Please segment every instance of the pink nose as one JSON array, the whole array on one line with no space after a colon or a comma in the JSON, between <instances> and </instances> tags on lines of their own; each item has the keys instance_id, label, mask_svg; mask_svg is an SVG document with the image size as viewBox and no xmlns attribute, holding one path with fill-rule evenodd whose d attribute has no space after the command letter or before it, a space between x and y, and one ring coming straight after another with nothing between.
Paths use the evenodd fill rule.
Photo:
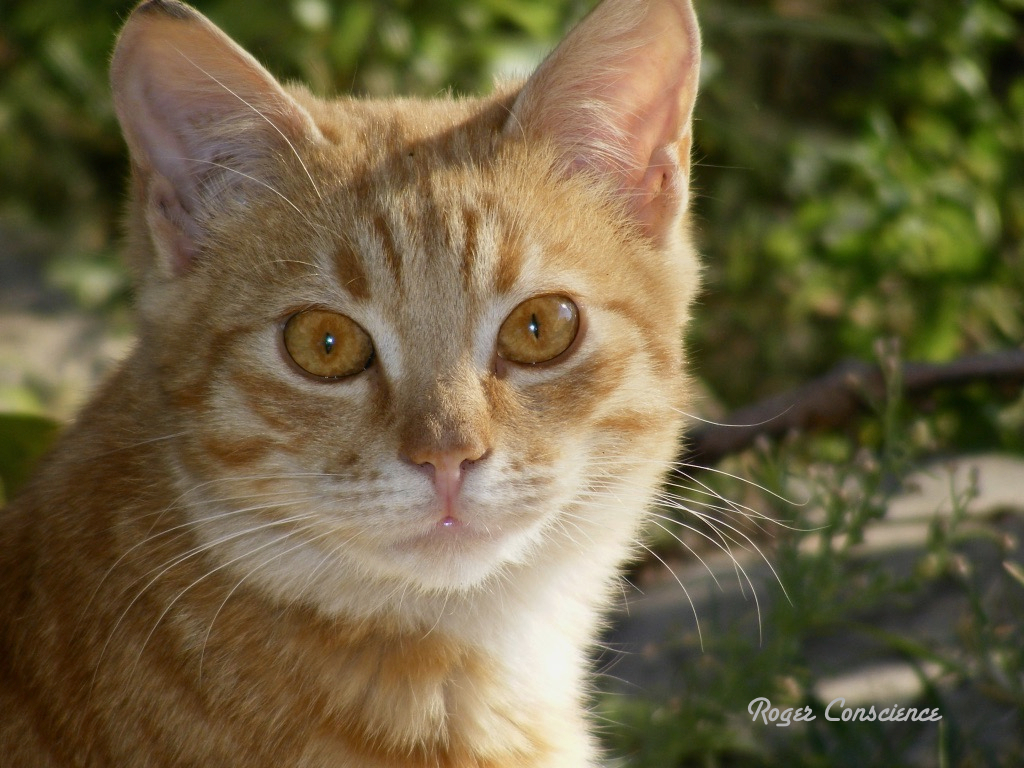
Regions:
<instances>
[{"instance_id":1,"label":"pink nose","mask_svg":"<svg viewBox=\"0 0 1024 768\"><path fill-rule=\"evenodd\" d=\"M447 514L453 512L466 470L485 456L487 450L475 447L417 452L408 457L411 461L424 469L432 478L434 486Z\"/></svg>"}]
</instances>

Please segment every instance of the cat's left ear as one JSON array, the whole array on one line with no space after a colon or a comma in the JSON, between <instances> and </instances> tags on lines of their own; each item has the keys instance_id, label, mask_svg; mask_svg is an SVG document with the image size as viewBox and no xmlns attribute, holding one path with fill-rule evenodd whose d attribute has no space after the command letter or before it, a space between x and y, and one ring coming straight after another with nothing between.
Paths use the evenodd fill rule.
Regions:
<instances>
[{"instance_id":1,"label":"cat's left ear","mask_svg":"<svg viewBox=\"0 0 1024 768\"><path fill-rule=\"evenodd\" d=\"M272 157L298 155L296 147L303 140L320 135L311 117L258 62L197 11L176 0L147 0L134 9L119 37L111 65L111 81L115 108L131 153L133 169L140 191L146 224L158 256L160 273L171 276L182 275L192 267L211 222L224 201L243 199L253 185L268 187L273 183Z\"/></svg>"},{"instance_id":2,"label":"cat's left ear","mask_svg":"<svg viewBox=\"0 0 1024 768\"><path fill-rule=\"evenodd\" d=\"M545 137L554 142L570 173L591 171L611 182L637 225L656 242L663 243L677 227L687 204L692 115L698 86L700 59L700 38L696 17L689 0L605 0L576 27L529 79L515 102L505 132L524 132L528 138Z\"/></svg>"}]
</instances>

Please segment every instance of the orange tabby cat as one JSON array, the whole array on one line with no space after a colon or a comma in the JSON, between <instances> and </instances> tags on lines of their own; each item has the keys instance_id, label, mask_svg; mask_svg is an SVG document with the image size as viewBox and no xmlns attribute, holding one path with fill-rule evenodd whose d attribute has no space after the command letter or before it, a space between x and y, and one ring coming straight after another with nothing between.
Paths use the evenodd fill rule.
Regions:
<instances>
[{"instance_id":1,"label":"orange tabby cat","mask_svg":"<svg viewBox=\"0 0 1024 768\"><path fill-rule=\"evenodd\" d=\"M322 100L278 82L199 13L173 0L150 0L132 12L111 64L114 100L133 161L128 254L136 277L139 339L135 351L70 428L22 496L0 513L0 755L3 766L417 766L578 768L598 762L585 711L587 652L621 563L632 553L645 510L674 454L686 395L680 336L699 278L685 223L691 116L698 77L699 35L689 0L607 0L578 26L525 84L481 99Z\"/></svg>"}]
</instances>

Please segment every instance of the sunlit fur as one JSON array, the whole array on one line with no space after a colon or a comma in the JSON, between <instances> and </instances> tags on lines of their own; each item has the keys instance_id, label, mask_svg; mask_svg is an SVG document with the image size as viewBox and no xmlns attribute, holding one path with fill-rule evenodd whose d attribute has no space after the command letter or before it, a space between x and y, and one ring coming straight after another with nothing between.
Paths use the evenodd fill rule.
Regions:
<instances>
[{"instance_id":1,"label":"sunlit fur","mask_svg":"<svg viewBox=\"0 0 1024 768\"><path fill-rule=\"evenodd\" d=\"M578 768L598 764L586 717L586 656L622 562L634 553L642 520L676 451L687 394L680 337L699 278L685 222L690 124L698 67L697 31L688 2L612 0L588 18L523 88L508 86L483 99L318 100L298 87L283 88L195 11L159 0L137 8L122 34L113 62L114 98L134 162L128 255L136 276L139 341L133 354L70 428L24 494L0 514L0 760L3 766L445 766ZM312 307L348 315L373 338L375 362L363 373L331 382L311 377L291 361L282 343L282 325L295 313ZM496 336L509 312L529 298L549 294L569 297L580 309L580 331L567 351L541 366L518 365L495 357ZM467 454L455 527L440 525L437 493L421 456Z\"/></svg>"}]
</instances>

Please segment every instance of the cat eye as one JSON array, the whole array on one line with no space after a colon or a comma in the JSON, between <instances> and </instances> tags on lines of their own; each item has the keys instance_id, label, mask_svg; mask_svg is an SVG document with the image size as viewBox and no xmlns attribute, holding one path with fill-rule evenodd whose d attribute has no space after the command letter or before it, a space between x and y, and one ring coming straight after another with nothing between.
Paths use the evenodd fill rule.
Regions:
<instances>
[{"instance_id":1,"label":"cat eye","mask_svg":"<svg viewBox=\"0 0 1024 768\"><path fill-rule=\"evenodd\" d=\"M563 295L542 295L530 299L517 306L504 321L499 331L497 341L497 355L505 360L522 364L536 364L554 359L568 349L577 335L579 327L579 312L575 303Z\"/></svg>"},{"instance_id":2,"label":"cat eye","mask_svg":"<svg viewBox=\"0 0 1024 768\"><path fill-rule=\"evenodd\" d=\"M286 323L283 332L284 344L289 355L300 368L315 376L325 378L340 378L353 375L367 369L374 358L374 348L369 335L354 321L345 315L321 310L306 310L293 315Z\"/></svg>"}]
</instances>

